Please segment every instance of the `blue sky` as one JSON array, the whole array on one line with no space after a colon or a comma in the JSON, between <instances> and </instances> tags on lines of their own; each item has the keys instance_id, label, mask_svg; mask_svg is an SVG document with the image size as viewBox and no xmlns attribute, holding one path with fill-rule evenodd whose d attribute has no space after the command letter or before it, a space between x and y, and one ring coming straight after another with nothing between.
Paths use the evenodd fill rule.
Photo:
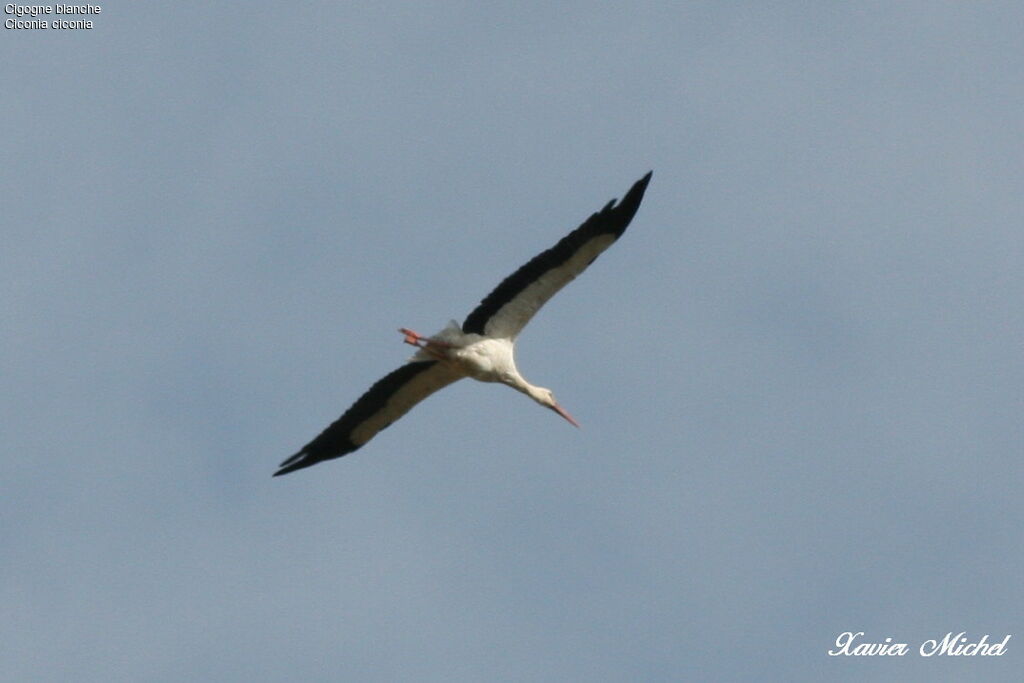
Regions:
<instances>
[{"instance_id":1,"label":"blue sky","mask_svg":"<svg viewBox=\"0 0 1024 683\"><path fill-rule=\"evenodd\" d=\"M1018 680L1021 667L1022 389L1024 222L1024 9L1014 3L743 3L523 4L502 9L469 3L163 5L107 2L91 31L3 31L3 248L0 252L2 426L6 455L2 511L3 680ZM408 357L398 326L429 332L465 315L498 281L651 169L655 175L634 224L618 243L546 307L521 336L517 363L528 380L551 388L584 427L579 431L511 390L464 381L437 394L355 455L272 481L275 465L319 432L374 381ZM1012 638L1002 658L831 658L825 654L844 630L916 645L951 631Z\"/></svg>"}]
</instances>

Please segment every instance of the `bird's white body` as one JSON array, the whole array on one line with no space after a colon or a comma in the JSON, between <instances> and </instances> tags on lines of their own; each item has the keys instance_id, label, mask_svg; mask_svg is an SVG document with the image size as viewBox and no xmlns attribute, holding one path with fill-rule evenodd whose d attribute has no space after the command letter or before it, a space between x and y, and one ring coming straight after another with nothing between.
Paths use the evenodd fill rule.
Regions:
<instances>
[{"instance_id":1,"label":"bird's white body","mask_svg":"<svg viewBox=\"0 0 1024 683\"><path fill-rule=\"evenodd\" d=\"M618 205L614 200L549 249L539 254L499 284L469 315L461 326L454 321L431 338L403 328L406 343L420 347L410 361L379 380L338 419L301 450L283 462L277 476L355 451L429 395L462 378L469 377L484 382L506 384L555 412L575 426L580 426L557 402L551 390L530 384L520 374L514 361L514 344L521 330L547 301L582 272L623 233L635 214L651 176L650 172L633 185Z\"/></svg>"},{"instance_id":2,"label":"bird's white body","mask_svg":"<svg viewBox=\"0 0 1024 683\"><path fill-rule=\"evenodd\" d=\"M505 384L525 394L540 404L553 410L578 428L578 423L556 402L552 390L530 384L518 371L514 358L514 342L511 338L483 336L479 334L463 332L457 322L452 321L442 331L430 338L423 337L404 329L407 336L406 342L419 346L420 350L411 358L409 362L437 361L448 368L457 377L470 377L479 381Z\"/></svg>"},{"instance_id":3,"label":"bird's white body","mask_svg":"<svg viewBox=\"0 0 1024 683\"><path fill-rule=\"evenodd\" d=\"M514 360L514 342L506 338L494 338L472 333L464 333L456 321L452 321L443 330L428 339L425 345L409 359L413 361L440 360L447 363L464 375L483 382L500 382L508 384L518 373Z\"/></svg>"}]
</instances>

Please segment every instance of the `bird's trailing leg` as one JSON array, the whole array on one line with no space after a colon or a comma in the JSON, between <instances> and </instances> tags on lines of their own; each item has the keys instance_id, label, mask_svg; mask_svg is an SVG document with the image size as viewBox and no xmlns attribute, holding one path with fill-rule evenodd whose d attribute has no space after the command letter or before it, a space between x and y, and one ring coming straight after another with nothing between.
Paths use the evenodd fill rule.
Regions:
<instances>
[{"instance_id":1,"label":"bird's trailing leg","mask_svg":"<svg viewBox=\"0 0 1024 683\"><path fill-rule=\"evenodd\" d=\"M420 335L420 334L407 328L399 328L399 332L405 335L403 342L422 349L439 359L444 359L445 353L439 349L450 349L453 345L449 343Z\"/></svg>"},{"instance_id":2,"label":"bird's trailing leg","mask_svg":"<svg viewBox=\"0 0 1024 683\"><path fill-rule=\"evenodd\" d=\"M406 328L399 328L399 332L405 335L404 339L404 343L420 347L426 344L423 337L414 331Z\"/></svg>"}]
</instances>

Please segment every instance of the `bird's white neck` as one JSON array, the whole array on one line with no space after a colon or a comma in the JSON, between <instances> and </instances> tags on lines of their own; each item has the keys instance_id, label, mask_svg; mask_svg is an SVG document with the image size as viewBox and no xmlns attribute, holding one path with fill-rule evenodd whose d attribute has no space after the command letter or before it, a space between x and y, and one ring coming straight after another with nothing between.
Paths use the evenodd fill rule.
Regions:
<instances>
[{"instance_id":1,"label":"bird's white neck","mask_svg":"<svg viewBox=\"0 0 1024 683\"><path fill-rule=\"evenodd\" d=\"M547 399L550 392L544 388L533 385L527 381L520 374L516 373L511 375L506 383L513 388L525 394L537 402L543 405L548 405Z\"/></svg>"}]
</instances>

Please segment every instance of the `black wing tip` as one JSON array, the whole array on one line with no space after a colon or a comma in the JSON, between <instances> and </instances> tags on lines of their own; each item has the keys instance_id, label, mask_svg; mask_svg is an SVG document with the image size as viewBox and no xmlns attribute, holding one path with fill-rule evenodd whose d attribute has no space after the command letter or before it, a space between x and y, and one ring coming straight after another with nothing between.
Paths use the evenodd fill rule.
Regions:
<instances>
[{"instance_id":1,"label":"black wing tip","mask_svg":"<svg viewBox=\"0 0 1024 683\"><path fill-rule=\"evenodd\" d=\"M652 169L633 184L621 200L612 199L602 210L602 212L612 208L619 209L624 205L634 203L638 206L653 175Z\"/></svg>"},{"instance_id":2,"label":"black wing tip","mask_svg":"<svg viewBox=\"0 0 1024 683\"><path fill-rule=\"evenodd\" d=\"M313 465L320 461L310 457L306 451L301 451L288 458L279 465L280 469L273 474L272 477L281 476Z\"/></svg>"},{"instance_id":3,"label":"black wing tip","mask_svg":"<svg viewBox=\"0 0 1024 683\"><path fill-rule=\"evenodd\" d=\"M603 221L595 225L596 231L612 233L617 237L623 234L637 212L644 196L647 187L653 175L653 169L634 183L621 200L612 200L599 212L593 216L591 220Z\"/></svg>"},{"instance_id":4,"label":"black wing tip","mask_svg":"<svg viewBox=\"0 0 1024 683\"><path fill-rule=\"evenodd\" d=\"M636 181L616 207L618 209L627 206L631 208L631 215L636 212L643 197L646 189L653 175L653 169Z\"/></svg>"}]
</instances>

